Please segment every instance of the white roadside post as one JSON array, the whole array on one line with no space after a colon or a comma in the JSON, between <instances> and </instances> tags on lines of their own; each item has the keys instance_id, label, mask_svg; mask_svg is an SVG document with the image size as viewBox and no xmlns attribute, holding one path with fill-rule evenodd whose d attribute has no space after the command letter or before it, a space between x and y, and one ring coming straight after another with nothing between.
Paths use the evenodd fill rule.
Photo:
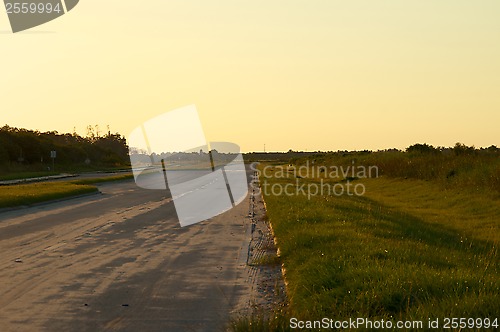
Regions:
<instances>
[{"instance_id":1,"label":"white roadside post","mask_svg":"<svg viewBox=\"0 0 500 332\"><path fill-rule=\"evenodd\" d=\"M57 154L55 150L53 150L52 152L51 150L52 165L53 165L52 170L53 173L55 170L55 159Z\"/></svg>"}]
</instances>

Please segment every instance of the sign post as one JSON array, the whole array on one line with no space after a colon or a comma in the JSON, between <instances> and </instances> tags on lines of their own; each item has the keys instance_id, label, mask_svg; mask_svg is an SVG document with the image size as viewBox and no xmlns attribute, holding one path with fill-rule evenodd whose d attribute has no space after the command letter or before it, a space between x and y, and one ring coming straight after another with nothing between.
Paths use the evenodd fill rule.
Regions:
<instances>
[{"instance_id":1,"label":"sign post","mask_svg":"<svg viewBox=\"0 0 500 332\"><path fill-rule=\"evenodd\" d=\"M52 164L53 164L52 170L54 173L55 169L55 159L57 154L55 150L53 151L51 151Z\"/></svg>"}]
</instances>

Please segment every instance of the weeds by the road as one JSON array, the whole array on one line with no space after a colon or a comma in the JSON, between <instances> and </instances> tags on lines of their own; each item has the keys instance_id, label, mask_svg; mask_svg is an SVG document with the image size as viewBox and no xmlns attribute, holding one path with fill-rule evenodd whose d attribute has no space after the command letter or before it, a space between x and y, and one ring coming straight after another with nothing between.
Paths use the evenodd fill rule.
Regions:
<instances>
[{"instance_id":1,"label":"weeds by the road","mask_svg":"<svg viewBox=\"0 0 500 332\"><path fill-rule=\"evenodd\" d=\"M367 151L321 154L293 160L291 162L297 165L313 164L323 166L327 169L332 166L346 167L363 167L378 166L379 174L387 177L424 180L433 182L440 185L444 188L456 188L467 191L482 192L489 192L497 195L500 194L500 150L496 148L476 149L457 143L456 147L440 150L427 146L430 150L421 151L423 145L415 145L408 148L406 152L395 150L371 152ZM420 147L420 150L415 151L415 147Z\"/></svg>"},{"instance_id":2,"label":"weeds by the road","mask_svg":"<svg viewBox=\"0 0 500 332\"><path fill-rule=\"evenodd\" d=\"M498 247L500 239L500 199L474 190L467 192L456 189L443 189L442 185L426 181L380 178L362 180L367 188L365 196L314 196L309 200L304 196L277 196L269 193L265 196L269 217L276 235L288 282L290 309L287 315L301 319L319 319L326 317L338 320L360 317L390 320L423 320L448 317L485 317L496 318L500 312L498 300L500 285L500 263L498 257ZM270 178L264 179L270 183L295 184L296 178ZM316 181L313 179L297 179L301 181Z\"/></svg>"},{"instance_id":3,"label":"weeds by the road","mask_svg":"<svg viewBox=\"0 0 500 332\"><path fill-rule=\"evenodd\" d=\"M289 318L287 314L284 311L276 310L277 311L271 314L267 313L260 313L258 312L249 317L240 318L231 322L230 327L231 331L236 332L283 332L292 331L288 320Z\"/></svg>"}]
</instances>

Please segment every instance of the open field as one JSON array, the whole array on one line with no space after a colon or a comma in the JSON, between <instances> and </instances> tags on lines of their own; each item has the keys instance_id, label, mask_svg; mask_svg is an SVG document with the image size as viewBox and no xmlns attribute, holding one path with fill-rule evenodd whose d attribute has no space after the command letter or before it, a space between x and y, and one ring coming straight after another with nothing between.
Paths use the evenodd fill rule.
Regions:
<instances>
[{"instance_id":1,"label":"open field","mask_svg":"<svg viewBox=\"0 0 500 332\"><path fill-rule=\"evenodd\" d=\"M377 166L379 170L379 175L394 178L417 179L431 181L439 185L443 188L457 188L466 192L488 192L500 195L500 149L494 146L478 149L458 143L452 148L437 148L424 144L416 144L409 147L404 151L397 150L340 152L332 153L319 153L305 157L291 158L290 164L316 166L321 165L329 169L333 167L352 167L356 168L363 167Z\"/></svg>"},{"instance_id":2,"label":"open field","mask_svg":"<svg viewBox=\"0 0 500 332\"><path fill-rule=\"evenodd\" d=\"M353 179L352 184L363 183L367 191L363 196L329 195L280 195L264 191L270 221L274 228L288 284L289 309L285 316L312 320L327 317L340 320L359 317L392 320L420 320L427 322L427 318L462 317L479 317L500 318L500 268L498 250L500 238L500 200L495 190L478 190L475 186L466 191L461 184L454 186L438 181L427 181L411 178L391 178L384 176L379 178ZM303 178L275 176L280 168L275 167L266 177L261 174L261 185L275 185L320 184L320 177ZM274 330L288 330L288 321L279 315L278 321L271 324ZM323 179L331 184L346 182L340 179Z\"/></svg>"}]
</instances>

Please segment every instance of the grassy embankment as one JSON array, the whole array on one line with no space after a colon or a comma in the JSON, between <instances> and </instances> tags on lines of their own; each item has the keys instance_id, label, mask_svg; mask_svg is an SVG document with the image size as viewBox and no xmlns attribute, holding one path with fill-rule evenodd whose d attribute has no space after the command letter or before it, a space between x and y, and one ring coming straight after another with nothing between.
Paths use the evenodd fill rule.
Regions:
<instances>
[{"instance_id":1,"label":"grassy embankment","mask_svg":"<svg viewBox=\"0 0 500 332\"><path fill-rule=\"evenodd\" d=\"M18 180L25 179L33 178L50 176L59 175L59 173L55 172L16 172L12 173L0 173L0 181Z\"/></svg>"},{"instance_id":2,"label":"grassy embankment","mask_svg":"<svg viewBox=\"0 0 500 332\"><path fill-rule=\"evenodd\" d=\"M90 193L97 192L98 188L92 184L107 182L125 180L133 178L133 175L121 175L100 178L79 180L60 182L48 182L7 186L0 186L0 208L12 207L33 204L58 199Z\"/></svg>"},{"instance_id":3,"label":"grassy embankment","mask_svg":"<svg viewBox=\"0 0 500 332\"><path fill-rule=\"evenodd\" d=\"M426 156L417 156L408 164L407 156L387 155L357 157L357 164L364 158L365 164L380 165L382 177L375 179L356 179L353 183L362 183L367 188L364 196L315 195L308 199L305 195L279 196L264 192L270 221L273 225L288 283L289 309L276 320L264 324L260 318L248 321L254 325L237 323L234 330L243 331L274 330L289 330L287 317L316 320L326 317L341 320L360 317L391 320L421 320L425 323L430 318L461 317L479 317L500 318L500 261L497 256L500 237L500 200L498 188L498 158L446 157L431 156L425 161ZM279 168L275 167L268 177L261 176L262 183L283 185L301 183L346 183L343 179L324 178L324 172L308 178L275 176ZM333 159L316 160L316 165L352 164L352 155ZM304 159L297 164L308 164Z\"/></svg>"}]
</instances>

